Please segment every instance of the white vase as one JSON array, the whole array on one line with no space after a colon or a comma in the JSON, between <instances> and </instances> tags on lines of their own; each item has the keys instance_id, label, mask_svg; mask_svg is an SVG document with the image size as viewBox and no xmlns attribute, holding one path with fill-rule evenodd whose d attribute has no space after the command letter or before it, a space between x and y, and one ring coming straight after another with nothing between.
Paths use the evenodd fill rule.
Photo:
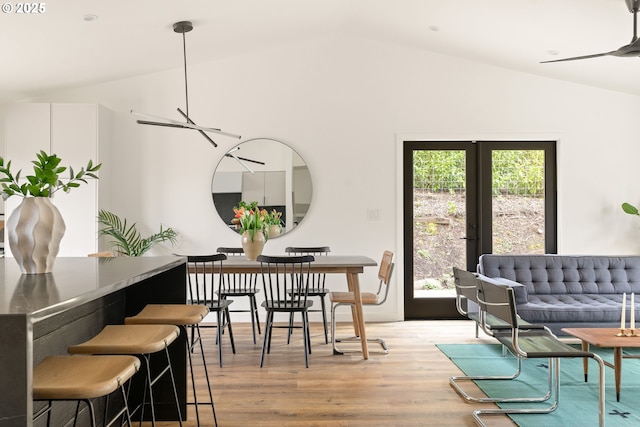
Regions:
<instances>
[{"instance_id":1,"label":"white vase","mask_svg":"<svg viewBox=\"0 0 640 427\"><path fill-rule=\"evenodd\" d=\"M261 255L266 241L265 237L262 231L256 231L254 234L253 242L247 230L242 235L241 239L241 243L245 254L246 259L251 260L256 260L259 255Z\"/></svg>"},{"instance_id":2,"label":"white vase","mask_svg":"<svg viewBox=\"0 0 640 427\"><path fill-rule=\"evenodd\" d=\"M64 221L59 211L48 197L25 197L20 204L11 214L6 222L9 244L12 253L24 274L37 274L51 272L58 252L60 243L66 228Z\"/></svg>"},{"instance_id":3,"label":"white vase","mask_svg":"<svg viewBox=\"0 0 640 427\"><path fill-rule=\"evenodd\" d=\"M267 229L268 238L274 238L280 236L281 232L281 226L276 224L271 224Z\"/></svg>"}]
</instances>

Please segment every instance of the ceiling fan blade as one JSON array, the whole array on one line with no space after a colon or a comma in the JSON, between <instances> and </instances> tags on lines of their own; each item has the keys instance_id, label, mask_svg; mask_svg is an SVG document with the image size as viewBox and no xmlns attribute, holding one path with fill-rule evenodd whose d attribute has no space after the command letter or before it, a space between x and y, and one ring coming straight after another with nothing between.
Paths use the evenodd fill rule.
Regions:
<instances>
[{"instance_id":1,"label":"ceiling fan blade","mask_svg":"<svg viewBox=\"0 0 640 427\"><path fill-rule=\"evenodd\" d=\"M628 9L633 15L633 36L631 42L627 45L621 47L613 51L603 53L566 58L554 60L542 61L539 63L549 63L571 61L607 56L626 57L640 57L640 40L637 36L637 14L640 9L640 0L625 0Z\"/></svg>"},{"instance_id":2,"label":"ceiling fan blade","mask_svg":"<svg viewBox=\"0 0 640 427\"><path fill-rule=\"evenodd\" d=\"M603 53L588 55L560 59L554 60L542 61L539 63L548 63L559 62L570 61L586 59L600 57L605 56L612 55L617 51Z\"/></svg>"}]
</instances>

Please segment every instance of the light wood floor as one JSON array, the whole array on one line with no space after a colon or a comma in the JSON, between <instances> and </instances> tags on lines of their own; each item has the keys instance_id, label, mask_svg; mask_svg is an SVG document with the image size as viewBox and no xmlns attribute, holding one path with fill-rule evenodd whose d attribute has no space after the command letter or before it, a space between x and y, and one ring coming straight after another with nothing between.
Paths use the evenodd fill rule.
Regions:
<instances>
[{"instance_id":1,"label":"light wood floor","mask_svg":"<svg viewBox=\"0 0 640 427\"><path fill-rule=\"evenodd\" d=\"M449 377L460 372L434 345L440 343L462 343L495 342L485 336L478 339L474 337L474 324L469 321L408 321L389 323L368 323L367 328L369 337L384 337L392 352L386 355L371 353L369 360L363 360L360 354L333 356L330 344L324 344L321 324L312 324L312 352L309 369L305 368L301 336L298 329L290 345L286 345L286 329L274 329L271 354L266 356L264 368L259 367L261 343L253 345L250 324L233 323L237 354L232 354L226 335L223 344L225 365L221 369L217 362L217 348L214 341L215 329L206 329L205 346L210 373L219 427L276 426L335 426L340 427L363 426L475 426L470 412L479 407L491 405L465 403L448 384ZM505 415L490 420L494 426L514 426ZM203 425L213 425L210 408L200 407L205 416ZM338 325L338 336L352 332L351 324ZM195 416L191 406L185 426L195 426ZM199 388L205 387L204 377L200 376L196 383ZM163 427L178 426L178 422L157 424Z\"/></svg>"}]
</instances>

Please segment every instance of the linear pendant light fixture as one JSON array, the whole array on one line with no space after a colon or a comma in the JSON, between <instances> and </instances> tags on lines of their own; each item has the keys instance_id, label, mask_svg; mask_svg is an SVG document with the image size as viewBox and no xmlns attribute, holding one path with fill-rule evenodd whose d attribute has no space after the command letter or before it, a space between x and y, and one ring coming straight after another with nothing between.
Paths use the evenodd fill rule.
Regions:
<instances>
[{"instance_id":1,"label":"linear pendant light fixture","mask_svg":"<svg viewBox=\"0 0 640 427\"><path fill-rule=\"evenodd\" d=\"M215 147L217 147L216 142L211 139L207 133L209 132L229 137L240 139L241 136L223 131L219 128L215 128L199 126L190 119L189 112L188 86L187 73L186 48L186 39L185 34L193 29L193 24L189 21L180 21L173 25L174 32L182 34L183 42L184 75L185 93L185 101L186 112L177 107L178 112L187 122L179 121L152 115L139 113L131 110L131 114L154 120L137 120L138 124L169 127L196 130Z\"/></svg>"}]
</instances>

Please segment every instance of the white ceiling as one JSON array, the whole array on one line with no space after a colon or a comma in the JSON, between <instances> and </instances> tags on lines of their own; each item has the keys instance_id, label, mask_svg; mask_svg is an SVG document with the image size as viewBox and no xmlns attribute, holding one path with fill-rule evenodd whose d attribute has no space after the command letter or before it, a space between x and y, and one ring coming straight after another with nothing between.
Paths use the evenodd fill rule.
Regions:
<instances>
[{"instance_id":1,"label":"white ceiling","mask_svg":"<svg viewBox=\"0 0 640 427\"><path fill-rule=\"evenodd\" d=\"M14 100L38 95L47 92L182 66L182 36L173 32L172 23L183 20L193 21L195 29L186 35L188 63L194 63L236 55L302 40L344 33L352 33L414 48L457 56L529 73L578 82L640 95L640 59L608 57L542 65L539 61L611 51L629 43L633 34L633 15L627 11L625 0L180 0L70 0L44 1L45 12L38 14L15 14L18 1L8 0L15 10L11 13L0 13L0 100ZM95 14L99 18L89 23L82 18L87 14ZM548 54L551 49L559 52L555 57Z\"/></svg>"}]
</instances>

